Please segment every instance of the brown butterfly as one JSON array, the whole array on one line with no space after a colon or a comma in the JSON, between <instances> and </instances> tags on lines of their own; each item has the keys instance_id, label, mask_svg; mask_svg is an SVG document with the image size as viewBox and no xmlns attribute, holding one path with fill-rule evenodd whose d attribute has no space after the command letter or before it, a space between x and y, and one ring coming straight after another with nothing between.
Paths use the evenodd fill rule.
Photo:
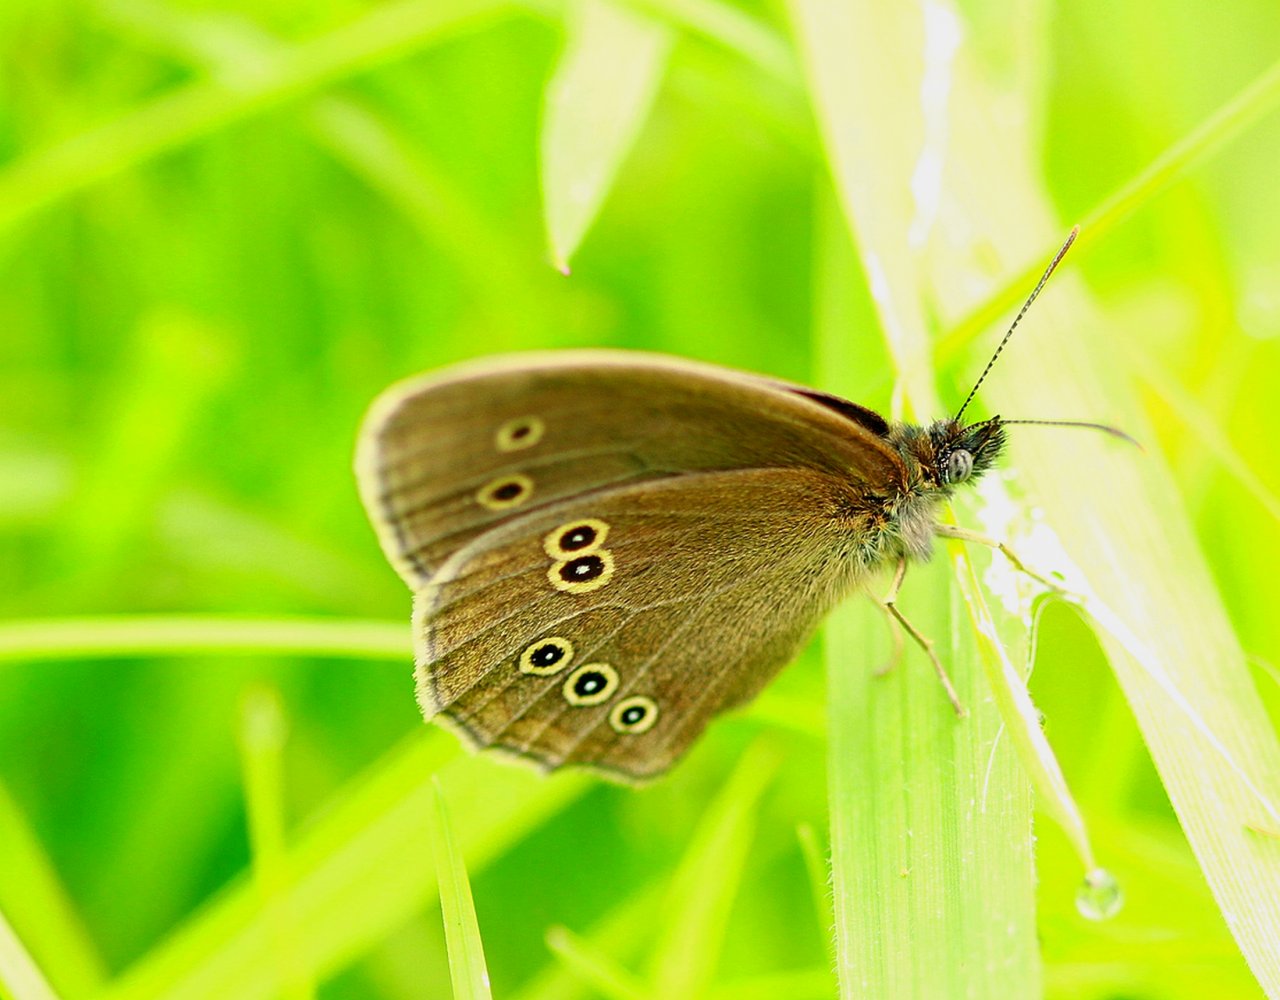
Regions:
<instances>
[{"instance_id":1,"label":"brown butterfly","mask_svg":"<svg viewBox=\"0 0 1280 1000\"><path fill-rule=\"evenodd\" d=\"M832 604L884 566L904 565L930 557L936 509L961 483L972 482L997 460L1006 441L1000 417L965 426L958 416L923 426L890 422L871 410L832 395L767 378L655 355L601 351L519 355L460 366L393 386L374 404L361 433L356 465L362 497L388 557L415 595L413 620L418 698L425 716L446 722L475 746L501 748L548 769L575 763L634 780L661 774L687 750L713 716L752 697L795 655Z\"/></svg>"}]
</instances>

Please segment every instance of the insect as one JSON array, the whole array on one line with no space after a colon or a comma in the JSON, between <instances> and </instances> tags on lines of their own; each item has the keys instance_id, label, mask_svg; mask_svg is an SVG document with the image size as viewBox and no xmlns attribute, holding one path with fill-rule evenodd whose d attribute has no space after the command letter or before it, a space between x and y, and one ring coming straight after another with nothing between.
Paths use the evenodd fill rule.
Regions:
<instances>
[{"instance_id":1,"label":"insect","mask_svg":"<svg viewBox=\"0 0 1280 1000\"><path fill-rule=\"evenodd\" d=\"M666 770L688 749L714 715L750 699L796 654L825 613L844 595L885 567L897 567L886 608L933 657L929 645L898 610L894 598L908 562L928 560L935 535L990 541L935 522L935 510L961 485L974 482L999 458L1009 423L998 416L965 426L962 414L1026 310L1070 244L1069 239L1037 285L957 415L925 426L893 422L858 404L798 385L656 355L610 351L527 354L467 364L395 385L374 402L360 435L356 467L362 498L388 557L412 591L417 696L425 717L443 721L475 746L500 748L548 770L573 763L627 779L649 778ZM960 707L940 662L932 657L954 705Z\"/></svg>"}]
</instances>

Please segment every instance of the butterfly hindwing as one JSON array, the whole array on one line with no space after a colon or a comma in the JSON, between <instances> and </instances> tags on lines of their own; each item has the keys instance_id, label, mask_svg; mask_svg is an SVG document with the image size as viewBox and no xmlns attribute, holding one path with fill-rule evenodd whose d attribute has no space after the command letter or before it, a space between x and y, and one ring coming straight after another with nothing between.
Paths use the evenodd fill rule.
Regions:
<instances>
[{"instance_id":1,"label":"butterfly hindwing","mask_svg":"<svg viewBox=\"0 0 1280 1000\"><path fill-rule=\"evenodd\" d=\"M856 564L847 551L856 488L835 476L806 469L747 469L679 475L640 484L609 488L523 515L480 536L449 559L417 597L415 616L420 700L428 716L439 712L480 746L498 746L550 768L573 762L638 779L667 769L716 713L751 696L792 658L817 621L850 582Z\"/></svg>"}]
</instances>

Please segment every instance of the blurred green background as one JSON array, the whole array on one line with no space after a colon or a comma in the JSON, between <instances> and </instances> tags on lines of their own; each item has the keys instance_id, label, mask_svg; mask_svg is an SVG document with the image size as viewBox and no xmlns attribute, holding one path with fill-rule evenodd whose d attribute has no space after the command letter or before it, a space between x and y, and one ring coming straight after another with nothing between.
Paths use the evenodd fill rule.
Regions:
<instances>
[{"instance_id":1,"label":"blurred green background","mask_svg":"<svg viewBox=\"0 0 1280 1000\"><path fill-rule=\"evenodd\" d=\"M368 401L394 379L459 359L512 349L593 346L650 348L814 382L814 254L833 195L782 4L661 3L654 17L676 23L662 83L567 278L552 268L539 178L545 95L564 41L560 3L198 2L194 0L4 0L0 23L0 625L115 612L384 622L375 643L338 628L339 655L236 654L198 647L183 656L7 656L0 660L0 911L60 996L90 996L127 971L117 996L218 995L219 969L251 962L233 928L253 906L243 756L246 705L278 705L285 729L278 808L304 871L368 871L378 904L362 906L312 880L331 913L305 945L320 973L284 975L286 995L387 998L448 996L449 973L420 801L423 777L439 767L467 857L495 997L597 997L547 949L547 928L563 924L623 964L642 971L676 915L667 888L715 855L722 885L699 940L718 997L834 996L828 932L796 828L827 829L823 673L816 650L787 671L755 707L720 723L671 777L639 792L564 775L548 780L463 755L450 735L423 728L412 695L406 628L410 597L383 559L358 503L350 468L354 434ZM1275 629L1280 358L1280 119L1253 119L1072 261L1125 335L1106 364L1124 367L1157 435L1146 447L1169 462L1185 505L1274 721L1280 638ZM1072 611L1056 605L1043 618L1033 692L1104 862L1121 878L1129 905L1113 922L1087 923L1073 909L1080 865L1056 829L1038 827L1039 936L1050 997L1260 997L1197 867L1095 639ZM998 90L1040 89L1039 159L1065 231L1272 65L1280 26L1275 2L1247 0L1213 12L1192 1L966 2L958 10L965 48ZM762 739L774 772L718 857L706 807L726 785L745 747ZM875 330L847 330L864 403L889 411L892 380ZM960 400L997 331L938 372L944 404ZM1038 261L1010 259L992 268L1003 279Z\"/></svg>"}]
</instances>

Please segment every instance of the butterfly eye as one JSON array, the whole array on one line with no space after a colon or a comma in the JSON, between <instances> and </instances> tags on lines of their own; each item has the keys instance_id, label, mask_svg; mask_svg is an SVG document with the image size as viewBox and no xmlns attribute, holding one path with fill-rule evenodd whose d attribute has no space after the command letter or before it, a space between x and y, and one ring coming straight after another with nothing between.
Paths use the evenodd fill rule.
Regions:
<instances>
[{"instance_id":1,"label":"butterfly eye","mask_svg":"<svg viewBox=\"0 0 1280 1000\"><path fill-rule=\"evenodd\" d=\"M600 704L612 696L619 683L619 678L613 667L606 663L590 663L580 667L567 678L563 686L564 697L572 706L588 706Z\"/></svg>"},{"instance_id":2,"label":"butterfly eye","mask_svg":"<svg viewBox=\"0 0 1280 1000\"><path fill-rule=\"evenodd\" d=\"M612 554L608 550L600 549L592 553L556 562L548 571L548 579L556 589L570 593L587 593L605 585L610 579L614 570Z\"/></svg>"},{"instance_id":3,"label":"butterfly eye","mask_svg":"<svg viewBox=\"0 0 1280 1000\"><path fill-rule=\"evenodd\" d=\"M972 472L973 460L971 453L964 449L957 449L949 455L947 465L948 482L961 482L967 479Z\"/></svg>"},{"instance_id":4,"label":"butterfly eye","mask_svg":"<svg viewBox=\"0 0 1280 1000\"><path fill-rule=\"evenodd\" d=\"M557 636L537 640L531 644L521 653L518 663L519 668L523 673L540 676L549 676L559 672L569 665L574 655L574 646L568 639Z\"/></svg>"},{"instance_id":5,"label":"butterfly eye","mask_svg":"<svg viewBox=\"0 0 1280 1000\"><path fill-rule=\"evenodd\" d=\"M530 416L513 419L503 424L495 434L495 445L499 451L508 452L532 447L541 439L545 431L545 424L540 418Z\"/></svg>"},{"instance_id":6,"label":"butterfly eye","mask_svg":"<svg viewBox=\"0 0 1280 1000\"><path fill-rule=\"evenodd\" d=\"M585 519L562 525L546 536L543 543L545 551L554 559L561 560L572 559L575 555L596 552L603 543L609 530L609 524L595 519Z\"/></svg>"},{"instance_id":7,"label":"butterfly eye","mask_svg":"<svg viewBox=\"0 0 1280 1000\"><path fill-rule=\"evenodd\" d=\"M491 510L502 510L516 506L528 499L533 489L533 481L526 476L518 474L499 478L488 483L477 492L476 499L483 506Z\"/></svg>"},{"instance_id":8,"label":"butterfly eye","mask_svg":"<svg viewBox=\"0 0 1280 1000\"><path fill-rule=\"evenodd\" d=\"M623 734L641 734L652 728L658 717L658 707L652 699L644 696L633 696L618 702L611 711L609 717L610 723L614 730Z\"/></svg>"}]
</instances>

